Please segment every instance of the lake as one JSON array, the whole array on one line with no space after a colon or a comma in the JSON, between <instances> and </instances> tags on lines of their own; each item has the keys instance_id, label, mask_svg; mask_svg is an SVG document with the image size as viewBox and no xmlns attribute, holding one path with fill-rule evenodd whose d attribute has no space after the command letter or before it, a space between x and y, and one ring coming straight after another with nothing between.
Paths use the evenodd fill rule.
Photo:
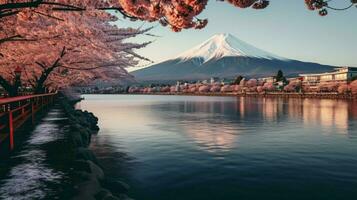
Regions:
<instances>
[{"instance_id":1,"label":"lake","mask_svg":"<svg viewBox=\"0 0 357 200\"><path fill-rule=\"evenodd\" d=\"M91 146L109 177L127 182L131 187L129 195L136 199L157 200L249 199L357 199L357 103L339 100L259 98L230 97L178 96L140 95L84 95L85 100L78 107L93 112L99 119L100 132L93 139Z\"/></svg>"}]
</instances>

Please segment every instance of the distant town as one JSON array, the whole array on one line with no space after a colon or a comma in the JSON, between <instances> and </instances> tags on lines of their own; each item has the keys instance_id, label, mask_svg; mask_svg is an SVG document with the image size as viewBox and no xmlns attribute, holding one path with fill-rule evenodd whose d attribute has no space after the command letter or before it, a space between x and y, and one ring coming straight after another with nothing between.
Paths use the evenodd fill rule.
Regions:
<instances>
[{"instance_id":1,"label":"distant town","mask_svg":"<svg viewBox=\"0 0 357 200\"><path fill-rule=\"evenodd\" d=\"M245 94L247 95L252 94L256 95L263 94L279 94L283 93L290 94L324 94L345 95L352 97L357 94L357 68L349 67L339 67L329 72L314 74L300 74L296 77L285 77L283 71L279 70L275 76L248 79L239 75L234 79L221 79L218 77L213 77L207 80L187 81L179 81L175 84L133 84L128 86L108 87L100 88L96 87L86 88L81 88L79 92L84 93L123 94L189 94L211 94L216 95L225 94L234 95Z\"/></svg>"}]
</instances>

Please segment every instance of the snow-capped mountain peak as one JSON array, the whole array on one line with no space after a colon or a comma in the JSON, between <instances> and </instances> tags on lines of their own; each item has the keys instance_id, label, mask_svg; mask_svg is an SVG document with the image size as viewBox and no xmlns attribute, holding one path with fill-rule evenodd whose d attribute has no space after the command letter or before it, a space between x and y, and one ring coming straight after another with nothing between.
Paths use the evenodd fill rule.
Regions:
<instances>
[{"instance_id":1,"label":"snow-capped mountain peak","mask_svg":"<svg viewBox=\"0 0 357 200\"><path fill-rule=\"evenodd\" d=\"M185 52L177 57L152 65L146 68L135 71L131 73L135 76L137 80L154 81L196 80L201 80L208 79L212 77L219 77L232 79L238 75L249 77L258 77L271 76L279 70L283 70L284 74L296 76L296 74L305 73L318 73L331 70L333 66L324 65L308 62L303 62L296 60L286 59L275 55L257 48L240 40L229 34L217 34L201 44Z\"/></svg>"},{"instance_id":2,"label":"snow-capped mountain peak","mask_svg":"<svg viewBox=\"0 0 357 200\"><path fill-rule=\"evenodd\" d=\"M201 44L183 53L176 58L184 61L192 59L200 59L201 63L204 63L210 60L214 59L216 60L225 57L248 57L269 59L288 60L265 51L259 49L245 42L240 40L232 35L230 34L224 33L222 34L217 34L212 37Z\"/></svg>"}]
</instances>

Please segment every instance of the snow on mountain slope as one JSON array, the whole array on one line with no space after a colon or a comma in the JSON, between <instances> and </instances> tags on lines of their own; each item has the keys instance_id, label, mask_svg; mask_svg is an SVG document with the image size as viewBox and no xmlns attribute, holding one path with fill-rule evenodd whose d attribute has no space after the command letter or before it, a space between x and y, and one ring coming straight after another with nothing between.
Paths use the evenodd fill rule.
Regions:
<instances>
[{"instance_id":1,"label":"snow on mountain slope","mask_svg":"<svg viewBox=\"0 0 357 200\"><path fill-rule=\"evenodd\" d=\"M259 49L243 41L242 41L230 34L217 34L212 37L201 44L183 53L174 59L179 59L185 61L196 58L200 58L202 63L201 64L213 59L218 59L224 57L241 57L239 56L245 57L262 58L272 60L272 59L283 60L289 60Z\"/></svg>"},{"instance_id":2,"label":"snow on mountain slope","mask_svg":"<svg viewBox=\"0 0 357 200\"><path fill-rule=\"evenodd\" d=\"M325 72L333 69L332 66L322 65L315 63L305 62L283 58L257 48L240 40L229 34L217 34L201 44L185 52L177 57L158 63L142 69L131 72L135 77L136 80L147 81L162 81L185 80L198 80L209 79L210 77L233 78L238 75L250 77L258 77L271 76L277 73L278 70L282 70L285 75L295 76L301 73L316 73Z\"/></svg>"}]
</instances>

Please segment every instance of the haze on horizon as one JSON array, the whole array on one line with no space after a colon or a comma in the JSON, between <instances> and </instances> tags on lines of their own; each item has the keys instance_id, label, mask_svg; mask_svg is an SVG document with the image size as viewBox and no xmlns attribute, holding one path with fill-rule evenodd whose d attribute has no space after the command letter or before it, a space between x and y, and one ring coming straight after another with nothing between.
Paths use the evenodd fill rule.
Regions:
<instances>
[{"instance_id":1,"label":"haze on horizon","mask_svg":"<svg viewBox=\"0 0 357 200\"><path fill-rule=\"evenodd\" d=\"M137 27L156 27L150 32L161 37L142 37L133 41L140 42L155 40L152 44L145 48L137 51L142 55L152 60L156 63L175 57L181 53L199 44L218 33L229 33L246 42L256 47L272 53L286 58L339 66L352 66L357 67L357 60L356 56L357 48L357 11L354 7L346 11L333 11L329 10L329 15L321 18L317 13L307 10L303 0L289 2L290 5L286 5L283 0L273 0L268 8L263 10L239 9L218 1L210 1L207 7L200 16L200 18L208 18L209 22L206 28L199 30L184 30L178 33L173 32L167 27L162 27L156 23L140 22L131 22L128 20L119 20L117 24L122 27L130 26ZM335 1L334 7L342 7L346 4L342 1ZM140 68L137 67L129 69L129 72ZM147 61L144 65L148 65Z\"/></svg>"}]
</instances>

